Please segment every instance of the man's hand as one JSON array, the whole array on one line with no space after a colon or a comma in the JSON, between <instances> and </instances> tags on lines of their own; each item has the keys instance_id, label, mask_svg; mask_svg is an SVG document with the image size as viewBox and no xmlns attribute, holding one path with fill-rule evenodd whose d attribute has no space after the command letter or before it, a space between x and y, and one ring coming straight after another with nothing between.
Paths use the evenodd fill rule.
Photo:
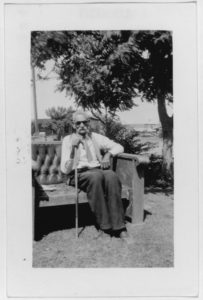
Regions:
<instances>
[{"instance_id":1,"label":"man's hand","mask_svg":"<svg viewBox=\"0 0 203 300\"><path fill-rule=\"evenodd\" d=\"M77 136L73 138L72 143L72 148L78 148L79 144L82 143L83 144L82 138Z\"/></svg>"},{"instance_id":2,"label":"man's hand","mask_svg":"<svg viewBox=\"0 0 203 300\"><path fill-rule=\"evenodd\" d=\"M77 149L80 143L84 144L83 143L82 138L76 136L76 138L75 136L72 140L72 147L70 155L70 159L74 159L75 151L76 147Z\"/></svg>"},{"instance_id":3,"label":"man's hand","mask_svg":"<svg viewBox=\"0 0 203 300\"><path fill-rule=\"evenodd\" d=\"M110 167L110 159L111 155L108 151L104 156L101 162L101 168L104 169L109 169Z\"/></svg>"}]
</instances>

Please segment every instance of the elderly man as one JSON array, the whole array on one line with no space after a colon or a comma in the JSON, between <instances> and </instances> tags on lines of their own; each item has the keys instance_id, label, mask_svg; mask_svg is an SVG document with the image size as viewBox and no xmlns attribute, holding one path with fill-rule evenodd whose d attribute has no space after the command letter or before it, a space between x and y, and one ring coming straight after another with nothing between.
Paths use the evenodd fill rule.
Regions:
<instances>
[{"instance_id":1,"label":"elderly man","mask_svg":"<svg viewBox=\"0 0 203 300\"><path fill-rule=\"evenodd\" d=\"M110 157L123 152L123 147L106 137L90 131L89 116L84 111L77 111L73 117L73 122L75 130L74 134L66 136L63 140L62 147L61 168L62 172L70 175L70 185L75 185L74 170L76 167L78 171L78 187L86 192L90 207L96 218L96 221L103 232L112 234L123 239L128 238L125 225L123 207L121 197L121 184L116 174L111 170L109 170L110 164ZM77 147L77 157L74 157L75 149ZM101 150L104 150L104 156L101 155Z\"/></svg>"}]
</instances>

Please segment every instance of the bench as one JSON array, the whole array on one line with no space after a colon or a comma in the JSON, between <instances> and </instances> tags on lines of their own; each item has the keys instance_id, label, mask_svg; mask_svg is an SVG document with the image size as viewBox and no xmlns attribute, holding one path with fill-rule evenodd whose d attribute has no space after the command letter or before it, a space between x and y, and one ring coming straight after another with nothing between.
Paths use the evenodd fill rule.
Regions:
<instances>
[{"instance_id":1,"label":"bench","mask_svg":"<svg viewBox=\"0 0 203 300\"><path fill-rule=\"evenodd\" d=\"M37 163L37 170L33 174L36 183L33 189L33 235L34 233L34 229L35 215L40 207L45 207L66 205L75 203L75 191L74 187L67 185L67 176L60 171L61 149L61 142L59 141L45 142L47 141L42 142L32 141L32 160ZM128 201L128 205L126 209L126 216L130 218L132 223L138 224L143 222L144 212L144 170L149 161L147 157L140 156L132 154L123 153L111 159L111 168L116 172L120 179L122 184L122 198L127 199ZM79 203L84 203L88 202L87 197L85 192L81 191L79 193Z\"/></svg>"}]
</instances>

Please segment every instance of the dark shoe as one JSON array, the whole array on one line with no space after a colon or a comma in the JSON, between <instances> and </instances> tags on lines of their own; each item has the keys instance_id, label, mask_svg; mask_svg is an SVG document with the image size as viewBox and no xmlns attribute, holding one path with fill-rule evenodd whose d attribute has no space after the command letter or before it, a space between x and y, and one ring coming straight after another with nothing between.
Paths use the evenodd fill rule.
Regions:
<instances>
[{"instance_id":1,"label":"dark shoe","mask_svg":"<svg viewBox=\"0 0 203 300\"><path fill-rule=\"evenodd\" d=\"M106 238L111 238L112 233L110 229L108 230L100 230L102 229L98 230L98 234L96 238L97 239L103 238L101 239Z\"/></svg>"}]
</instances>

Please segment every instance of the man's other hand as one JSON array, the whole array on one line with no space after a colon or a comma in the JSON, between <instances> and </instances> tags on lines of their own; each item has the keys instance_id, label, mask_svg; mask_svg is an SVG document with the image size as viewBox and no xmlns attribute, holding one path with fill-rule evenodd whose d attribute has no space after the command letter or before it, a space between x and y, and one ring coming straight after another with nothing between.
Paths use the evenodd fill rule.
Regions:
<instances>
[{"instance_id":1,"label":"man's other hand","mask_svg":"<svg viewBox=\"0 0 203 300\"><path fill-rule=\"evenodd\" d=\"M104 169L109 169L110 167L110 159L111 155L108 151L103 157L102 161L101 162L101 168Z\"/></svg>"}]
</instances>

